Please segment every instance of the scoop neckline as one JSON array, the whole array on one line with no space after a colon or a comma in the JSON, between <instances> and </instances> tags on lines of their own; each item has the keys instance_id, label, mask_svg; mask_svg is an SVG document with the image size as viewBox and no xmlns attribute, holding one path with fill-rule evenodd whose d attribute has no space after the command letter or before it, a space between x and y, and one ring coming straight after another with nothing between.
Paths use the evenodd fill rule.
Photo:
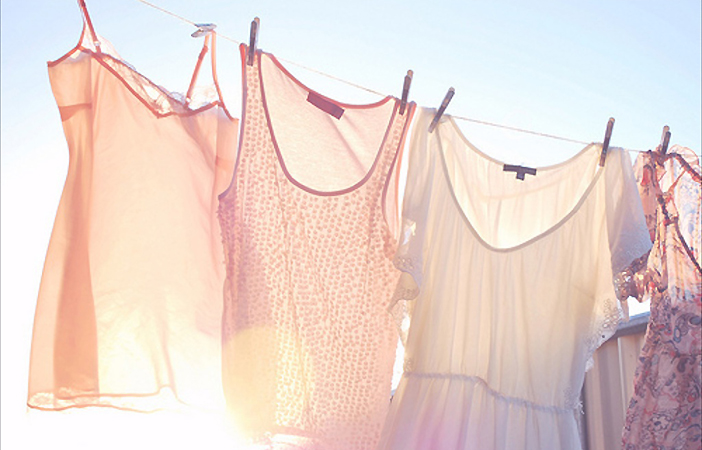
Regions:
<instances>
[{"instance_id":1,"label":"scoop neckline","mask_svg":"<svg viewBox=\"0 0 702 450\"><path fill-rule=\"evenodd\" d=\"M360 188L371 178L375 171L387 142L392 126L395 122L398 108L398 100L390 95L376 102L365 104L350 104L338 101L322 94L304 84L288 71L273 54L257 50L256 54L258 61L258 73L260 82L261 100L272 143L280 166L286 178L296 187L311 194L319 196L338 196L352 192ZM262 64L263 54L267 56L284 75L308 93L312 93L340 107L347 109L369 109L381 107L391 100L395 100L387 125L372 164L361 179L350 186L342 189L330 191L324 191L312 188L300 182L292 176L288 169L277 141L269 111L268 104L265 93Z\"/></svg>"},{"instance_id":2,"label":"scoop neckline","mask_svg":"<svg viewBox=\"0 0 702 450\"><path fill-rule=\"evenodd\" d=\"M459 215L466 226L480 244L490 251L498 253L507 253L517 251L532 245L552 234L568 222L580 209L589 196L604 171L605 167L598 167L594 176L573 207L561 219L538 234L516 245L508 247L496 247L487 242L474 227L457 197L454 186L455 181L450 175L444 149L439 139L439 150L444 176L451 196ZM452 116L447 116L453 129L458 135L470 151L474 152L480 156L495 164L503 165L504 163L480 150L467 139L455 122ZM537 171L552 170L575 162L584 155L598 147L598 143L590 143L574 155L559 163L544 166L536 167ZM441 134L439 126L436 131Z\"/></svg>"},{"instance_id":3,"label":"scoop neckline","mask_svg":"<svg viewBox=\"0 0 702 450\"><path fill-rule=\"evenodd\" d=\"M114 77L124 85L127 90L158 118L164 118L172 115L183 116L188 116L195 115L210 109L216 106L220 106L229 120L234 120L221 97L220 90L216 82L214 83L217 94L217 99L206 103L197 108L193 109L183 101L173 96L173 94L140 72L131 64L120 57L120 59L108 53L96 52L82 45L87 31L84 25L78 42L73 48L57 59L46 62L49 67L53 67L63 62L77 52L86 54L95 60L103 67ZM173 110L161 114L150 105L155 100L147 98L136 92L132 86L112 67L102 59L108 58L125 68L129 72L137 76L141 85L147 83L159 92L166 96L169 100L178 104L183 109L183 113ZM114 48L109 40L100 37L100 41L104 41Z\"/></svg>"}]
</instances>

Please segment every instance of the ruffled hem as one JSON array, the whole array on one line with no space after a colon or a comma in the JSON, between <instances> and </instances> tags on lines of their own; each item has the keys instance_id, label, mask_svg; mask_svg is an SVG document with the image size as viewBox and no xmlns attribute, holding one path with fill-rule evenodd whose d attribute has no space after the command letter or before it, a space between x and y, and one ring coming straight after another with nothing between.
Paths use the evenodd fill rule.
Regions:
<instances>
[{"instance_id":1,"label":"ruffled hem","mask_svg":"<svg viewBox=\"0 0 702 450\"><path fill-rule=\"evenodd\" d=\"M184 411L189 407L178 398L170 387L165 386L152 393L134 393L110 394L90 393L66 390L59 393L47 392L39 392L31 395L27 402L29 408L46 411L62 411L74 408L99 407L105 407L135 412L149 413L160 411Z\"/></svg>"}]
</instances>

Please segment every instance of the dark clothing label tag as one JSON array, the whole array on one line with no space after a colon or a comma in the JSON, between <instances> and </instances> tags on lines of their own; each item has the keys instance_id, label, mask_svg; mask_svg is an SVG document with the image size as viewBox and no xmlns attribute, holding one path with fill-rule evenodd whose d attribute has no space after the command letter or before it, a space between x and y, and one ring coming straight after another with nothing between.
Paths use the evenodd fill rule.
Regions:
<instances>
[{"instance_id":1,"label":"dark clothing label tag","mask_svg":"<svg viewBox=\"0 0 702 450\"><path fill-rule=\"evenodd\" d=\"M307 101L309 102L321 110L331 115L337 119L341 118L345 110L339 106L335 104L315 93L311 92L308 94Z\"/></svg>"},{"instance_id":2,"label":"dark clothing label tag","mask_svg":"<svg viewBox=\"0 0 702 450\"><path fill-rule=\"evenodd\" d=\"M525 180L525 174L534 175L535 177L537 169L533 168L526 167L518 165L511 165L505 164L503 167L503 171L511 171L516 172L516 178L520 180Z\"/></svg>"}]
</instances>

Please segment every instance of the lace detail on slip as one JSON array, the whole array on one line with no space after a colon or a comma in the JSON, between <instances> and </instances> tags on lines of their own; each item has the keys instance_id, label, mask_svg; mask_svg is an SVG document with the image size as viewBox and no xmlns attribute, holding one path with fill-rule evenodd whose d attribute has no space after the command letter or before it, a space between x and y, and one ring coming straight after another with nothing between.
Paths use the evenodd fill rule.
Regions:
<instances>
[{"instance_id":1,"label":"lace detail on slip","mask_svg":"<svg viewBox=\"0 0 702 450\"><path fill-rule=\"evenodd\" d=\"M581 414L585 414L584 413L583 403L580 396L580 390L575 390L569 387L564 390L563 394L565 407L577 411Z\"/></svg>"},{"instance_id":2,"label":"lace detail on slip","mask_svg":"<svg viewBox=\"0 0 702 450\"><path fill-rule=\"evenodd\" d=\"M399 300L413 300L419 293L422 280L422 265L421 256L413 255L417 251L412 248L422 244L416 240L422 237L417 235L417 223L404 217L403 221L401 237L397 252L393 260L394 266L401 271L411 275L411 279L405 276L401 277L393 297L393 304Z\"/></svg>"},{"instance_id":3,"label":"lace detail on slip","mask_svg":"<svg viewBox=\"0 0 702 450\"><path fill-rule=\"evenodd\" d=\"M622 320L623 316L622 310L617 301L608 297L598 307L601 311L596 311L593 325L591 335L587 337L586 344L586 372L594 365L593 355L595 351L615 333L619 324Z\"/></svg>"},{"instance_id":4,"label":"lace detail on slip","mask_svg":"<svg viewBox=\"0 0 702 450\"><path fill-rule=\"evenodd\" d=\"M214 84L206 86L195 86L188 103L182 93L171 91L159 85L140 73L137 68L122 58L107 39L99 37L100 52L96 51L95 43L91 41L86 33L81 43L80 50L105 67L120 81L125 85L130 92L150 109L159 117L167 116L172 114L181 115L188 115L194 112L216 104L221 104L217 88Z\"/></svg>"},{"instance_id":5,"label":"lace detail on slip","mask_svg":"<svg viewBox=\"0 0 702 450\"><path fill-rule=\"evenodd\" d=\"M480 387L486 391L489 395L501 401L535 410L559 414L571 414L574 410L578 409L578 404L565 400L566 407L561 407L553 405L543 405L520 398L504 395L489 386L487 382L480 377L461 374L447 373L431 373L415 372L411 370L405 370L404 376L413 378L426 379L453 380L467 382ZM412 361L408 359L405 362L405 369L413 367Z\"/></svg>"},{"instance_id":6,"label":"lace detail on slip","mask_svg":"<svg viewBox=\"0 0 702 450\"><path fill-rule=\"evenodd\" d=\"M420 289L416 282L417 278L418 264L416 264L412 258L404 257L395 257L394 262L395 267L401 271L411 275L412 280L405 276L401 277L393 295L393 303L399 300L411 300L417 297L420 291Z\"/></svg>"},{"instance_id":7,"label":"lace detail on slip","mask_svg":"<svg viewBox=\"0 0 702 450\"><path fill-rule=\"evenodd\" d=\"M397 256L394 260L395 267L402 271L410 273L410 274L415 272L417 264L415 263L414 258Z\"/></svg>"},{"instance_id":8,"label":"lace detail on slip","mask_svg":"<svg viewBox=\"0 0 702 450\"><path fill-rule=\"evenodd\" d=\"M413 300L419 295L420 291L415 273L420 265L415 263L413 259L405 257L395 256L394 261L395 267L403 272L399 278L389 306L388 311L393 318L398 330L402 344L406 346L411 319L413 306Z\"/></svg>"},{"instance_id":9,"label":"lace detail on slip","mask_svg":"<svg viewBox=\"0 0 702 450\"><path fill-rule=\"evenodd\" d=\"M172 114L186 115L197 109L216 103L218 99L216 90L214 86L197 86L191 95L193 98L187 106L184 94L171 91L155 83L137 71L135 67L125 61L106 54L93 54L93 57L111 69L114 75L118 77L128 87L130 91L156 113L161 116Z\"/></svg>"}]
</instances>

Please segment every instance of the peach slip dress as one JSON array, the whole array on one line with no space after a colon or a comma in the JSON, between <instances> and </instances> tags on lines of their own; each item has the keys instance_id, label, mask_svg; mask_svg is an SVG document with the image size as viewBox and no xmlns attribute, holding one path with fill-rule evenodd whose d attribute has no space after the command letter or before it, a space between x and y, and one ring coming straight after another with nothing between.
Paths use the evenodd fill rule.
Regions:
<instances>
[{"instance_id":1,"label":"peach slip dress","mask_svg":"<svg viewBox=\"0 0 702 450\"><path fill-rule=\"evenodd\" d=\"M387 450L534 450L577 450L581 448L576 416L579 412L579 396L588 362L596 348L616 330L620 314L612 276L651 247L627 151L610 147L604 169L599 167L601 144L591 144L565 163L537 169L537 174L518 181L513 172L503 172L503 164L482 153L463 136L452 118L445 116L431 135L427 130L435 111L422 109L417 118L410 147L408 175L403 207L404 239L397 256L397 265L404 270L399 291L409 301L411 316L405 354L404 373L394 397L378 449Z\"/></svg>"},{"instance_id":2,"label":"peach slip dress","mask_svg":"<svg viewBox=\"0 0 702 450\"><path fill-rule=\"evenodd\" d=\"M225 189L233 167L238 120L231 118L222 103L215 77L212 97L202 104L194 87L198 69L211 45L213 74L215 74L214 33L206 38L189 91L192 100L174 95L147 79L122 60L107 41L96 34L82 0L84 28L78 45L58 60L49 63L49 74L69 148L69 167L46 258L36 310L30 364L28 406L39 409L60 410L73 407L104 406L141 411L190 406L212 410L225 410L221 382L221 325L223 269L219 226L216 218L217 194Z\"/></svg>"},{"instance_id":3,"label":"peach slip dress","mask_svg":"<svg viewBox=\"0 0 702 450\"><path fill-rule=\"evenodd\" d=\"M252 66L246 65L246 46L240 46L244 77L244 110L239 153L231 186L220 197L220 216L226 256L226 274L223 328L223 381L229 409L240 432L254 442L273 448L369 450L375 448L390 399L392 370L399 336L388 308L399 274L392 262L397 240L397 168L403 141L415 104L410 104L402 116L398 111L399 100L389 97L370 105L348 105L329 99L309 89L287 72L273 55L257 51Z\"/></svg>"},{"instance_id":4,"label":"peach slip dress","mask_svg":"<svg viewBox=\"0 0 702 450\"><path fill-rule=\"evenodd\" d=\"M634 170L653 243L653 248L639 271L628 280L634 294L640 301L651 300L651 313L634 380L634 392L628 407L622 438L623 450L664 449L702 450L702 272L700 268L702 239L702 188L699 159L690 149L675 145L668 150L668 159L664 162L658 154L650 151L639 155L635 161Z\"/></svg>"}]
</instances>

